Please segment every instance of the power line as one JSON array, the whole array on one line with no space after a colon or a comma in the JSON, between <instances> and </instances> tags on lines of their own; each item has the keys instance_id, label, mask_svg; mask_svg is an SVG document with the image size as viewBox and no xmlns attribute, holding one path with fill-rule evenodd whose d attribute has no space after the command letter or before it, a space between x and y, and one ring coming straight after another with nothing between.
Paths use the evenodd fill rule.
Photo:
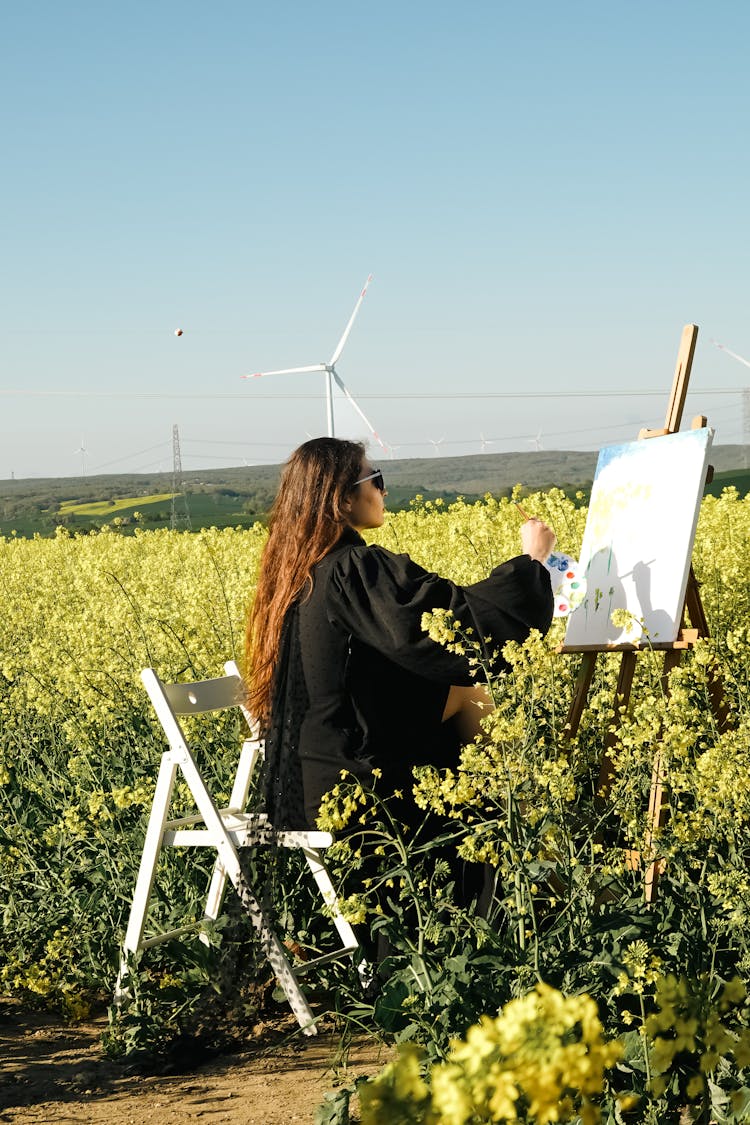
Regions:
<instances>
[{"instance_id":1,"label":"power line","mask_svg":"<svg viewBox=\"0 0 750 1125\"><path fill-rule=\"evenodd\" d=\"M164 448L166 443L160 442L152 446L134 453L126 455L122 457L111 460L98 466L97 469L102 469L115 464L141 456L154 450Z\"/></svg>"},{"instance_id":2,"label":"power line","mask_svg":"<svg viewBox=\"0 0 750 1125\"><path fill-rule=\"evenodd\" d=\"M263 442L242 440L212 439L191 438L181 442L182 447L229 447L237 451L235 455L229 452L225 454L212 453L199 449L186 454L193 461L213 461L234 464L233 456L248 458L256 448L288 450L289 442L281 439L273 442ZM577 435L602 435L626 431L632 433L639 428L634 422L628 421L564 430L545 430L545 440L556 440ZM529 440L526 432L498 436L443 438L439 444L454 447L464 446L471 447L483 440L485 444L506 445L511 442ZM166 449L166 442L147 448L94 467L97 472L111 465L135 459L155 449ZM428 438L399 442L390 448L404 449L425 448L432 443ZM750 410L744 420L743 442L750 445ZM743 406L750 403L750 391L744 391ZM157 461L141 467L142 470L155 468ZM254 464L275 463L253 458ZM593 442L597 448L602 442Z\"/></svg>"},{"instance_id":3,"label":"power line","mask_svg":"<svg viewBox=\"0 0 750 1125\"><path fill-rule=\"evenodd\" d=\"M492 392L404 392L359 394L359 398L374 400L466 400L584 398L603 398L664 397L664 388L657 390L578 391L567 390ZM115 391L111 392L51 390L0 389L0 397L51 397L192 400L224 400L267 401L276 400L287 401L291 399L321 401L325 395L310 393L299 394L193 393ZM744 387L720 388L696 388L691 389L691 396L738 395L743 394Z\"/></svg>"},{"instance_id":4,"label":"power line","mask_svg":"<svg viewBox=\"0 0 750 1125\"><path fill-rule=\"evenodd\" d=\"M282 443L278 441L272 442L260 442L253 439L250 443L245 439L240 440L212 439L206 439L195 438L187 440L185 444L192 445L226 445L247 447L249 445L256 446L275 447Z\"/></svg>"}]
</instances>

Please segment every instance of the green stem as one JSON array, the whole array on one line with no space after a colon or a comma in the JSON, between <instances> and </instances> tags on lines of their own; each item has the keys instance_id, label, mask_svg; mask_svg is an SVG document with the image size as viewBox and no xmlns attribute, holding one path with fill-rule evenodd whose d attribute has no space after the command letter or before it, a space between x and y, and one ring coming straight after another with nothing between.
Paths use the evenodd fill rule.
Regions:
<instances>
[{"instance_id":1,"label":"green stem","mask_svg":"<svg viewBox=\"0 0 750 1125\"><path fill-rule=\"evenodd\" d=\"M645 1007L642 994L639 994L639 1002L641 1013L641 1017L643 1033L644 1055L644 1060L647 1088L650 1088L652 1078L650 1066L648 1044L647 1038L645 1032L645 1024L646 1020Z\"/></svg>"},{"instance_id":2,"label":"green stem","mask_svg":"<svg viewBox=\"0 0 750 1125\"><path fill-rule=\"evenodd\" d=\"M517 869L514 873L514 893L516 909L519 915L517 927L518 944L520 949L525 951L526 945L524 916L522 912L523 904L523 899L521 887L521 872ZM515 823L513 799L509 779L506 785L506 815L509 840L514 841L514 833Z\"/></svg>"}]
</instances>

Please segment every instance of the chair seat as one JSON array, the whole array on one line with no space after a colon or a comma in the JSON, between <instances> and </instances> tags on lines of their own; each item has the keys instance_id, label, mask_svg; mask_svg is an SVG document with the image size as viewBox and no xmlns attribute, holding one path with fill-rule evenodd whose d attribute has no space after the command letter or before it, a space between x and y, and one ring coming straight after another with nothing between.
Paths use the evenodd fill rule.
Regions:
<instances>
[{"instance_id":1,"label":"chair seat","mask_svg":"<svg viewBox=\"0 0 750 1125\"><path fill-rule=\"evenodd\" d=\"M333 841L329 833L321 832L276 832L267 826L229 822L224 825L235 846L240 847L258 844L288 848L308 848L319 849L329 847ZM216 835L208 829L183 829L165 832L164 842L172 846L216 847Z\"/></svg>"},{"instance_id":2,"label":"chair seat","mask_svg":"<svg viewBox=\"0 0 750 1125\"><path fill-rule=\"evenodd\" d=\"M330 847L334 839L330 832L313 830L276 830L270 825L266 814L240 811L233 806L217 810L223 824L236 846L247 846L252 844L273 845L286 848L305 848L324 849ZM216 835L208 829L190 830L190 826L203 823L201 813L169 821L165 825L165 843L174 846L216 846Z\"/></svg>"}]
</instances>

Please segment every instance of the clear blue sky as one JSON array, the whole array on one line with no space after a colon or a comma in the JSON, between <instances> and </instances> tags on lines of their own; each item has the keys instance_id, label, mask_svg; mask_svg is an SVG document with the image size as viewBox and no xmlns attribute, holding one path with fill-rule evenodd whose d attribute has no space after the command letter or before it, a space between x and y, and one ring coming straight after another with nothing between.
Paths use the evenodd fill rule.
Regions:
<instances>
[{"instance_id":1,"label":"clear blue sky","mask_svg":"<svg viewBox=\"0 0 750 1125\"><path fill-rule=\"evenodd\" d=\"M0 333L0 478L172 469L172 426L178 424L183 469L281 461L306 435L326 432L322 374L241 380L244 373L329 360L369 273L374 277L336 369L392 452L371 448L373 459L487 452L599 446L636 437L639 426L663 424L683 325L700 326L687 413L707 413L719 444L743 440L742 388L750 384L750 369L711 341L750 359L748 263L750 5L745 2L509 3L196 3L190 0L125 4L31 0L3 6ZM368 437L359 417L336 392L336 432L342 437Z\"/></svg>"}]
</instances>

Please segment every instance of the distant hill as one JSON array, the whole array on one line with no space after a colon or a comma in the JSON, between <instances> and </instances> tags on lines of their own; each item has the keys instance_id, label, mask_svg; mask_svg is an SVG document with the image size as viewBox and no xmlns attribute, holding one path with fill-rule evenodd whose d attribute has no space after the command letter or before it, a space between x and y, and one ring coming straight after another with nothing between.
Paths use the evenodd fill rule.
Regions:
<instances>
[{"instance_id":1,"label":"distant hill","mask_svg":"<svg viewBox=\"0 0 750 1125\"><path fill-rule=\"evenodd\" d=\"M183 471L182 478L183 491L172 500L173 473L107 474L86 477L13 479L0 482L0 535L52 535L60 523L72 530L89 530L116 521L125 533L136 526L151 527L168 526L196 530L203 526L247 526L266 517L278 485L281 464ZM587 500L597 463L598 451L545 451L492 453L447 458L371 459L383 469L388 489L388 505L391 510L406 509L417 494L428 500L441 498L449 503L460 496L470 501L488 494L507 495L516 485L526 492L558 487L571 496L580 491ZM750 445L716 445L710 454L715 476L707 491L716 494L732 484L744 496L750 489ZM98 502L98 513L78 513L68 508ZM167 497L150 503L147 497Z\"/></svg>"}]
</instances>

